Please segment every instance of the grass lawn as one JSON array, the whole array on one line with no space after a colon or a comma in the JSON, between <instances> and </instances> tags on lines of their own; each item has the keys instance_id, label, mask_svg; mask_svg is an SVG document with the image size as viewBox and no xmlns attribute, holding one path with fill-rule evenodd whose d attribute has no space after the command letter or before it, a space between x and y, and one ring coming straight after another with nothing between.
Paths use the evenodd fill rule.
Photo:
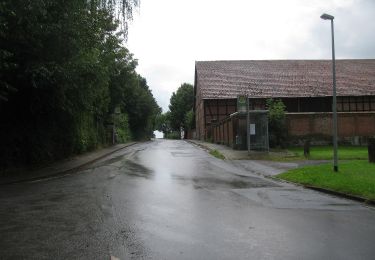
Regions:
<instances>
[{"instance_id":1,"label":"grass lawn","mask_svg":"<svg viewBox=\"0 0 375 260\"><path fill-rule=\"evenodd\" d=\"M338 156L339 160L368 160L368 152L367 147L355 146L338 146ZM333 157L333 147L329 146L310 146L310 157L307 159L316 160L331 160ZM295 154L296 159L301 158L305 158L303 154L303 147L295 147L287 149L291 152Z\"/></svg>"},{"instance_id":2,"label":"grass lawn","mask_svg":"<svg viewBox=\"0 0 375 260\"><path fill-rule=\"evenodd\" d=\"M315 166L309 166L291 170L287 172L277 175L276 178L282 179L301 184L324 188L348 194L355 195L368 199L375 200L375 164L364 160L352 160L354 161L343 162L339 163L339 172L335 173L332 168L332 164L326 164Z\"/></svg>"}]
</instances>

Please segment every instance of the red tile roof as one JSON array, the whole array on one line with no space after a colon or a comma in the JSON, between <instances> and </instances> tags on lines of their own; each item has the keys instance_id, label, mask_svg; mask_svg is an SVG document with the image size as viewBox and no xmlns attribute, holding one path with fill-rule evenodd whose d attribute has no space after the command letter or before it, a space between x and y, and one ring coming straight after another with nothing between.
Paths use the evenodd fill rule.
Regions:
<instances>
[{"instance_id":1,"label":"red tile roof","mask_svg":"<svg viewBox=\"0 0 375 260\"><path fill-rule=\"evenodd\" d=\"M197 61L195 65L196 67L196 86L200 89L203 99L214 99L235 98L239 95L246 94L256 98L285 97L315 97L332 96L332 60L249 60L247 61ZM352 96L375 95L375 59L369 59L365 60L336 60L337 96Z\"/></svg>"}]
</instances>

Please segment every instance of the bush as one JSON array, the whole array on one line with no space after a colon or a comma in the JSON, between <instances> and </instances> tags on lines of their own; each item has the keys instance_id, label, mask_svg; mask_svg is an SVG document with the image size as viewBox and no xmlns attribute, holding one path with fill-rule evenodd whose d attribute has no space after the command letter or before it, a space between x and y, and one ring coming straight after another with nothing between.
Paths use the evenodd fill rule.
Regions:
<instances>
[{"instance_id":1,"label":"bush","mask_svg":"<svg viewBox=\"0 0 375 260\"><path fill-rule=\"evenodd\" d=\"M287 145L287 128L286 123L285 106L280 99L275 100L273 99L268 99L266 103L269 111L268 121L269 123L269 141L270 147L278 147L285 148Z\"/></svg>"},{"instance_id":2,"label":"bush","mask_svg":"<svg viewBox=\"0 0 375 260\"><path fill-rule=\"evenodd\" d=\"M181 133L176 131L168 133L166 133L164 134L164 138L167 139L173 139L177 140L181 139Z\"/></svg>"},{"instance_id":3,"label":"bush","mask_svg":"<svg viewBox=\"0 0 375 260\"><path fill-rule=\"evenodd\" d=\"M115 125L117 136L117 142L120 143L124 143L130 140L131 140L131 133L129 127L128 117L127 115L122 113L123 114L116 115L115 121Z\"/></svg>"}]
</instances>

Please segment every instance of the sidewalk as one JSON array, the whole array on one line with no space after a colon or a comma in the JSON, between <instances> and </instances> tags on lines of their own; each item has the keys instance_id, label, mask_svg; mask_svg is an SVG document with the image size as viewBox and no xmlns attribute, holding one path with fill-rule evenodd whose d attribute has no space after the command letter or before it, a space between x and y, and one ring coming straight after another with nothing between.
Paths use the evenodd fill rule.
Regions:
<instances>
[{"instance_id":1,"label":"sidewalk","mask_svg":"<svg viewBox=\"0 0 375 260\"><path fill-rule=\"evenodd\" d=\"M312 161L306 160L291 162L281 162L265 160L254 160L255 156L265 154L260 152L251 152L249 156L247 151L234 150L227 146L223 145L215 144L198 140L192 140L190 139L186 141L199 146L208 151L215 150L219 151L220 153L224 155L226 159L230 160L237 165L248 171L274 180L280 182L288 183L317 191L328 194L340 197L365 203L368 205L375 205L375 201L369 200L361 197L340 192L319 187L290 182L284 180L276 179L274 176L286 171L290 169L296 168L308 165L320 164L330 162L325 160L320 160Z\"/></svg>"},{"instance_id":2,"label":"sidewalk","mask_svg":"<svg viewBox=\"0 0 375 260\"><path fill-rule=\"evenodd\" d=\"M235 150L228 146L224 145L211 143L198 140L188 139L185 140L189 142L190 142L204 148L204 149L211 150L216 150L220 152L220 153L224 155L225 159L232 160L245 160L260 159L260 158L268 155L276 157L284 157L290 155L284 152L266 152L254 151L250 151L250 155L247 150Z\"/></svg>"},{"instance_id":3,"label":"sidewalk","mask_svg":"<svg viewBox=\"0 0 375 260\"><path fill-rule=\"evenodd\" d=\"M185 140L191 143L199 146L204 149L209 151L216 150L224 156L226 160L229 160L237 165L250 172L267 177L273 176L294 168L307 164L312 163L307 161L291 162L283 162L273 161L269 160L269 155L273 156L274 158L279 157L287 156L286 152L278 152L280 153L272 152L265 152L251 151L249 155L247 150L235 150L225 145L215 144L198 140Z\"/></svg>"},{"instance_id":4,"label":"sidewalk","mask_svg":"<svg viewBox=\"0 0 375 260\"><path fill-rule=\"evenodd\" d=\"M246 151L234 150L228 146L211 143L198 140L188 139L185 140L189 142L197 145L205 149L210 151L212 150L216 150L220 152L225 158L226 159L233 160L248 159L248 152Z\"/></svg>"},{"instance_id":5,"label":"sidewalk","mask_svg":"<svg viewBox=\"0 0 375 260\"><path fill-rule=\"evenodd\" d=\"M107 156L120 150L130 146L136 144L135 142L130 142L132 143L119 144L91 152L80 155L54 163L50 164L49 166L38 169L30 170L25 169L21 170L17 170L0 175L0 184L10 184L23 182L36 180L66 174L78 170L83 167Z\"/></svg>"},{"instance_id":6,"label":"sidewalk","mask_svg":"<svg viewBox=\"0 0 375 260\"><path fill-rule=\"evenodd\" d=\"M267 177L276 175L291 169L309 165L317 165L330 162L326 160L293 160L294 155L288 152L281 151L277 152L269 151L271 152L251 151L249 155L247 150L235 150L228 146L219 144L215 144L203 141L198 140L186 139L186 141L199 146L204 149L209 151L216 150L222 154L228 160L232 161L250 171L255 172L262 175ZM288 156L290 160L284 161L283 159L287 158Z\"/></svg>"}]
</instances>

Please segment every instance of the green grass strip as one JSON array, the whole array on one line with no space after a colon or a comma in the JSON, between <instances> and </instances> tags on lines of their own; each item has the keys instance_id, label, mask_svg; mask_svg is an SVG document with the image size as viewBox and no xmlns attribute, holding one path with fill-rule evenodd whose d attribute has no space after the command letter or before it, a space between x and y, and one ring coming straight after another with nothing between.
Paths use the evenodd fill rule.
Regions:
<instances>
[{"instance_id":1,"label":"green grass strip","mask_svg":"<svg viewBox=\"0 0 375 260\"><path fill-rule=\"evenodd\" d=\"M276 176L277 178L293 182L332 190L348 194L362 197L371 200L375 200L375 164L364 161L360 161L355 161L345 162L339 163L339 172L334 172L332 168L332 164L326 164L315 166L308 166L291 170Z\"/></svg>"}]
</instances>

